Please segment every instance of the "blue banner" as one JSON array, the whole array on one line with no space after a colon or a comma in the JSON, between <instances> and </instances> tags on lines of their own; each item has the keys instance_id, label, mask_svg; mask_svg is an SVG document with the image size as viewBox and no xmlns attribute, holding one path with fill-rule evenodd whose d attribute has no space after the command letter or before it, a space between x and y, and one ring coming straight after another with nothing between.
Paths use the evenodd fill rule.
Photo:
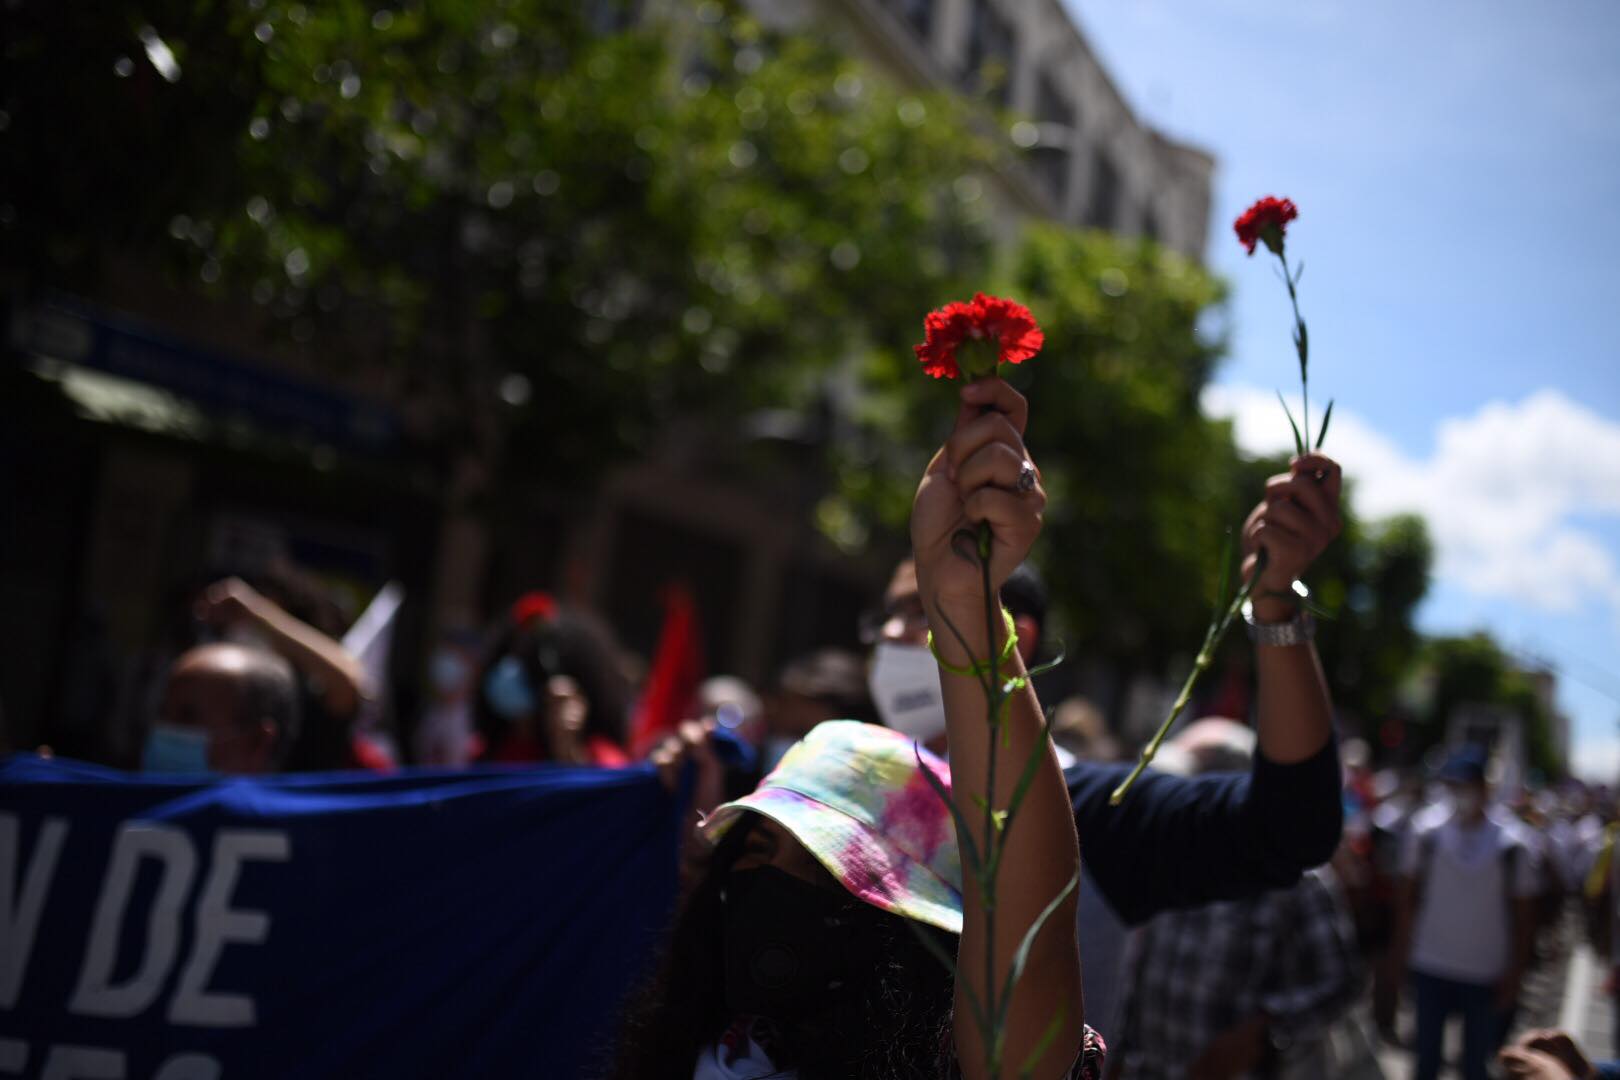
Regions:
<instances>
[{"instance_id":1,"label":"blue banner","mask_svg":"<svg viewBox=\"0 0 1620 1080\"><path fill-rule=\"evenodd\" d=\"M262 1077L577 1077L598 1065L626 991L644 973L674 903L680 814L651 770L490 769L369 776L331 774L189 782L121 773L79 763L19 755L0 760L0 1076L190 1080Z\"/></svg>"}]
</instances>

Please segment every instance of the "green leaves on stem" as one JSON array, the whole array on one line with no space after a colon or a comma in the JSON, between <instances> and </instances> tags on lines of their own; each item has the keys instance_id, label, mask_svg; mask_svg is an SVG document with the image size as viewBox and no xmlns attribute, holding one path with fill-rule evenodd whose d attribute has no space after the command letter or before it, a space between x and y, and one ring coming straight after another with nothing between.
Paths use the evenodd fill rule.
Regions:
<instances>
[{"instance_id":1,"label":"green leaves on stem","mask_svg":"<svg viewBox=\"0 0 1620 1080\"><path fill-rule=\"evenodd\" d=\"M1297 297L1297 287L1305 269L1302 261L1295 270L1290 271L1280 243L1273 250L1278 256L1282 269L1281 273L1289 294L1295 322L1292 337L1299 365L1302 390L1302 423L1296 424L1286 402L1278 392L1293 433L1297 455L1303 455L1313 449L1311 441L1308 388L1309 339L1307 326L1300 312ZM1333 405L1330 400L1313 448L1320 449L1327 433Z\"/></svg>"}]
</instances>

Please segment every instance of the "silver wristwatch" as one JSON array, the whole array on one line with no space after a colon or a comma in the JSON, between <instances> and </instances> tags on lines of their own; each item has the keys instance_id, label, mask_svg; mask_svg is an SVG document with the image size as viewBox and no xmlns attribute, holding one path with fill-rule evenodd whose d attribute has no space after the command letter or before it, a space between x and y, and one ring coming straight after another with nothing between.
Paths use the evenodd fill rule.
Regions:
<instances>
[{"instance_id":1,"label":"silver wristwatch","mask_svg":"<svg viewBox=\"0 0 1620 1080\"><path fill-rule=\"evenodd\" d=\"M1309 612L1301 610L1293 619L1279 623L1258 623L1254 618L1252 602L1246 602L1242 610L1251 640L1262 646L1292 646L1310 643L1314 639L1315 621Z\"/></svg>"}]
</instances>

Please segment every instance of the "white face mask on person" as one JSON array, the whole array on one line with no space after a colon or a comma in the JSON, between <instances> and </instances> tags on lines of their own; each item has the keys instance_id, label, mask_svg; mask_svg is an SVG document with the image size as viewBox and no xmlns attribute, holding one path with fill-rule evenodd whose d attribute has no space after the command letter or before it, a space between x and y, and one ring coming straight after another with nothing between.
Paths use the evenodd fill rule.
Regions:
<instances>
[{"instance_id":1,"label":"white face mask on person","mask_svg":"<svg viewBox=\"0 0 1620 1080\"><path fill-rule=\"evenodd\" d=\"M869 675L869 690L884 725L924 744L946 732L946 718L936 661L925 647L880 641L875 647Z\"/></svg>"}]
</instances>

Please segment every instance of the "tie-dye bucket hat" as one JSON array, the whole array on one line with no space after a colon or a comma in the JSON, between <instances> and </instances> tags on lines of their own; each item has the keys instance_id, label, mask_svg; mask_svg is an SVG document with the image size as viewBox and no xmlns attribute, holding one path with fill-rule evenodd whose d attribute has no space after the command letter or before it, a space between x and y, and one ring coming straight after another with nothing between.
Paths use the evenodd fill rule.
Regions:
<instances>
[{"instance_id":1,"label":"tie-dye bucket hat","mask_svg":"<svg viewBox=\"0 0 1620 1080\"><path fill-rule=\"evenodd\" d=\"M853 895L876 907L959 934L962 927L961 872L959 852L950 812L920 770L927 767L949 790L951 774L943 762L896 731L853 720L821 723L789 751L752 794L720 806L703 823L704 834L716 844L745 810L759 813L786 828Z\"/></svg>"}]
</instances>

